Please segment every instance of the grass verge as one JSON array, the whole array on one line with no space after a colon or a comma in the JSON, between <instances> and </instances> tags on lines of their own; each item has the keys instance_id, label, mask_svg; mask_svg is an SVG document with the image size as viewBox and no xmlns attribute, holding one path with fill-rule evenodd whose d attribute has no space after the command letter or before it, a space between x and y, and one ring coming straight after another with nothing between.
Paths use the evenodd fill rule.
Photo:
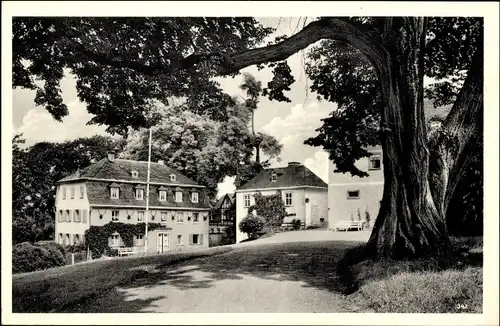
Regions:
<instances>
[{"instance_id":1,"label":"grass verge","mask_svg":"<svg viewBox=\"0 0 500 326\"><path fill-rule=\"evenodd\" d=\"M96 297L118 286L128 284L138 278L147 276L149 269L156 265L172 264L191 259L216 255L231 251L232 247L217 247L199 251L140 257L118 258L106 260L98 260L83 264L68 266L30 273L13 275L12 294L12 312L17 313L42 312L57 312L66 309L71 306Z\"/></svg>"},{"instance_id":2,"label":"grass verge","mask_svg":"<svg viewBox=\"0 0 500 326\"><path fill-rule=\"evenodd\" d=\"M381 313L482 313L483 279L482 256L481 252L482 244L482 238L452 238L453 243L457 251L454 255L430 257L409 261L396 261L388 260L374 261L368 260L361 262L355 260L361 253L363 247L357 247L348 254L343 267L339 269L339 274L350 289L348 299L360 306L360 310Z\"/></svg>"}]
</instances>

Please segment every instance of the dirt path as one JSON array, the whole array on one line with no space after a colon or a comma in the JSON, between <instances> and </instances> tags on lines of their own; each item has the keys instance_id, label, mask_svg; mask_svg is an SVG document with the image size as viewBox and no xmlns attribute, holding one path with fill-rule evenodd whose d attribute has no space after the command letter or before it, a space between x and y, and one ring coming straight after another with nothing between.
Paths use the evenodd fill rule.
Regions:
<instances>
[{"instance_id":1,"label":"dirt path","mask_svg":"<svg viewBox=\"0 0 500 326\"><path fill-rule=\"evenodd\" d=\"M126 286L118 287L107 294L73 309L74 312L174 312L178 313L197 312L216 312L221 313L244 312L348 312L355 308L343 300L338 291L338 284L335 267L345 250L359 243L348 241L311 241L295 242L274 240L275 244L267 242L272 238L262 239L263 243L244 246L238 245L231 252L216 256L191 260L171 266L143 266L148 271L143 277ZM316 233L321 238L326 234ZM307 232L322 232L320 231L303 231ZM291 239L300 235L295 234Z\"/></svg>"}]
</instances>

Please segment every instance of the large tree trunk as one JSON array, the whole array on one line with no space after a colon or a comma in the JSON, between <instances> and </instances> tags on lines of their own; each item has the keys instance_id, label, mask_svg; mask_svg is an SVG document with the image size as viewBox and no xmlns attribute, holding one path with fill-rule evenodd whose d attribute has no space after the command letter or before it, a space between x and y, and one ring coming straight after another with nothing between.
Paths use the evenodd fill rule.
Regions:
<instances>
[{"instance_id":1,"label":"large tree trunk","mask_svg":"<svg viewBox=\"0 0 500 326\"><path fill-rule=\"evenodd\" d=\"M372 234L367 245L367 254L374 258L412 258L434 252L440 248L446 248L449 244L449 238L444 217L436 207L431 194L428 178L429 168L429 153L423 103L423 52L425 43L425 18L389 18L386 23L384 37L384 46L387 52L386 63L377 67L385 104L381 116L381 140L384 158L384 191L380 209Z\"/></svg>"},{"instance_id":2,"label":"large tree trunk","mask_svg":"<svg viewBox=\"0 0 500 326\"><path fill-rule=\"evenodd\" d=\"M440 129L436 131L436 136L431 138L430 144L432 161L430 166L431 188L437 206L444 215L456 213L448 207L452 199L463 196L469 190L466 186L458 187L460 181L466 172L474 162L475 156L483 153L482 149L477 147L482 146L483 128L483 49L481 41L475 54L465 82L448 116ZM460 218L456 216L446 216L446 220Z\"/></svg>"}]
</instances>

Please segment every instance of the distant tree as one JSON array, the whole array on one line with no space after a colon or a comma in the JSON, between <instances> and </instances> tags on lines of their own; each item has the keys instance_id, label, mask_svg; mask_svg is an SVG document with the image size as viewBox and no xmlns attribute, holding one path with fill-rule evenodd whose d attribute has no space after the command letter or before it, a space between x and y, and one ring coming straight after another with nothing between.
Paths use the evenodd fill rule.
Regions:
<instances>
[{"instance_id":1,"label":"distant tree","mask_svg":"<svg viewBox=\"0 0 500 326\"><path fill-rule=\"evenodd\" d=\"M12 192L13 198L13 239L14 243L27 242L34 242L41 240L49 239L53 236L56 182L80 169L87 167L92 161L104 158L107 152L123 145L122 139L100 136L96 136L58 143L41 142L29 147L22 148L24 141L21 134L14 135L12 148L13 156L12 174L13 180Z\"/></svg>"}]
</instances>

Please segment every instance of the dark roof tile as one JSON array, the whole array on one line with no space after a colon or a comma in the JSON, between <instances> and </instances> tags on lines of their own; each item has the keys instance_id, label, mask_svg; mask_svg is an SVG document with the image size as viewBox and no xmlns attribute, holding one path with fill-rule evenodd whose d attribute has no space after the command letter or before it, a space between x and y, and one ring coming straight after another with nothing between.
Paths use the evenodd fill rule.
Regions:
<instances>
[{"instance_id":1,"label":"dark roof tile","mask_svg":"<svg viewBox=\"0 0 500 326\"><path fill-rule=\"evenodd\" d=\"M265 169L255 177L237 189L238 190L258 189L292 187L307 186L327 188L327 184L305 166L294 162L286 167ZM273 173L277 173L277 181L273 182L271 180L271 176Z\"/></svg>"},{"instance_id":2,"label":"dark roof tile","mask_svg":"<svg viewBox=\"0 0 500 326\"><path fill-rule=\"evenodd\" d=\"M105 181L87 181L87 192L90 205L94 205L139 206L145 206L146 202L145 200L137 200L135 197L135 184L123 183L120 188L119 199L111 199L109 189L108 187L109 183ZM199 203L191 203L191 192L187 188L182 189L183 195L183 202L179 203L175 202L175 198L172 191L167 191L167 201L159 201L159 192L160 188L172 190L171 187L167 187L154 185L150 185L149 206L154 207L166 207L199 208L205 208L209 209L210 207L205 189L201 188L196 190L200 192Z\"/></svg>"}]
</instances>

